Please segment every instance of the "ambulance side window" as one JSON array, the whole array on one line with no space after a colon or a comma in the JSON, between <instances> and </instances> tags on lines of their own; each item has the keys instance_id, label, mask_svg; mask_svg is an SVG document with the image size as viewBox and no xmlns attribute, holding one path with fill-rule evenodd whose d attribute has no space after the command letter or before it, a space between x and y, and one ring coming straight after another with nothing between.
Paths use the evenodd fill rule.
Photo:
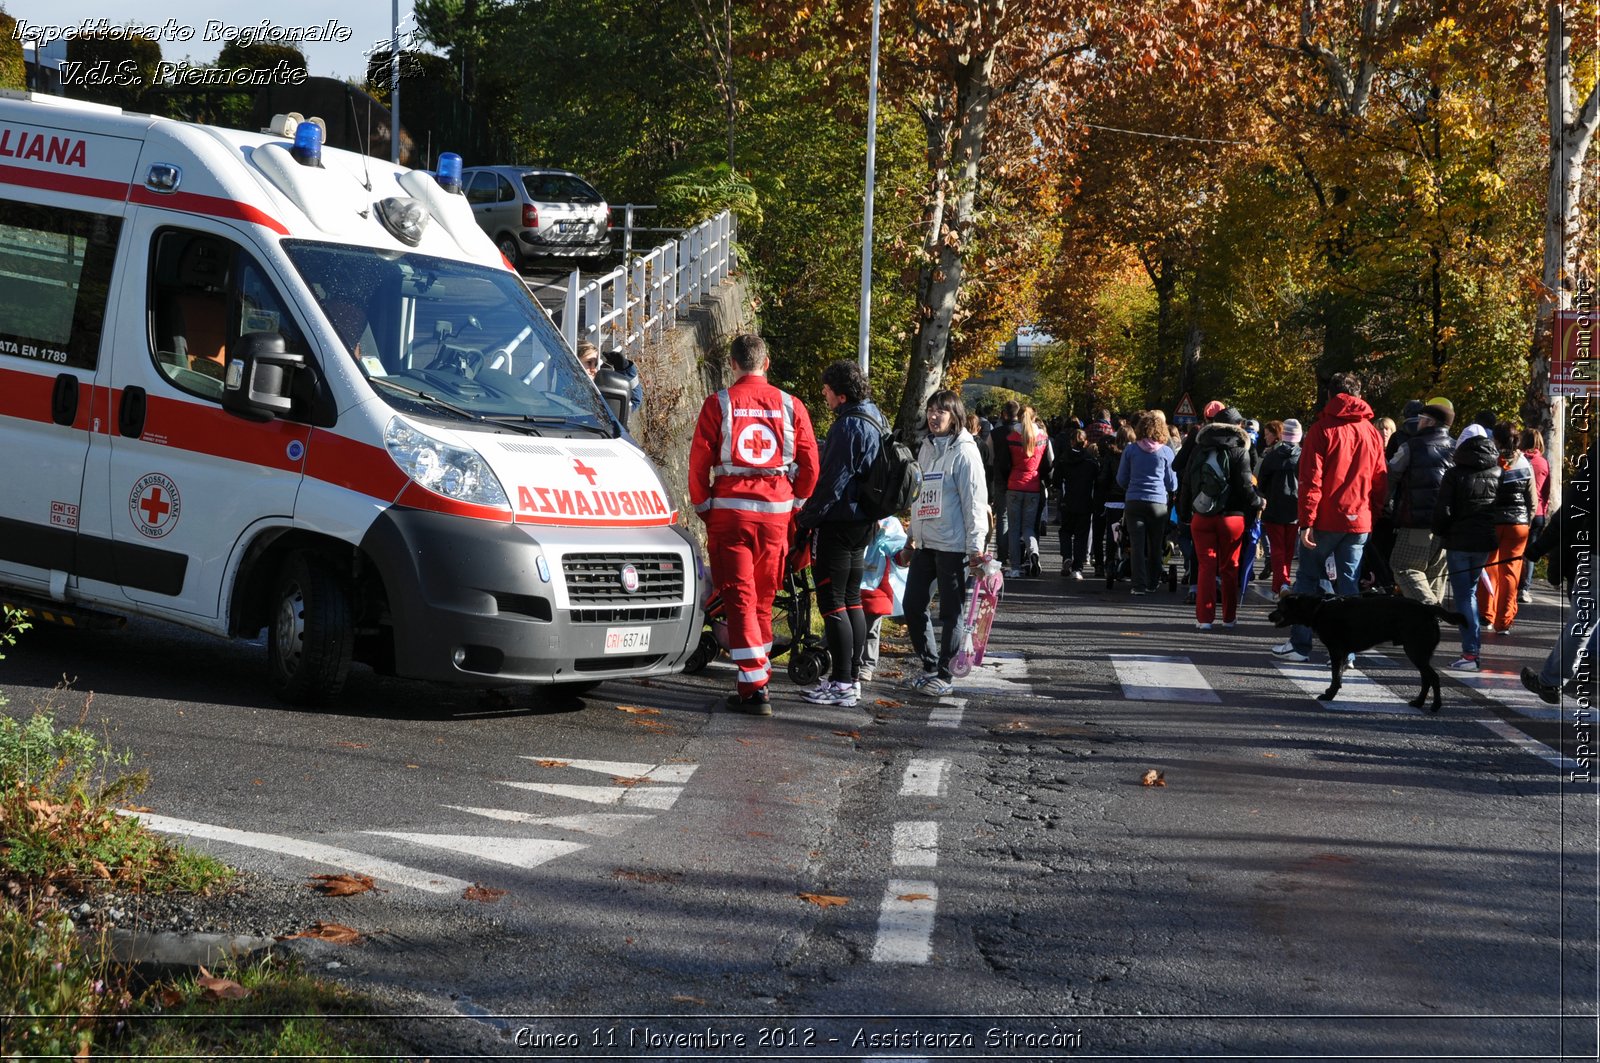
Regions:
<instances>
[{"instance_id":1,"label":"ambulance side window","mask_svg":"<svg viewBox=\"0 0 1600 1063\"><path fill-rule=\"evenodd\" d=\"M309 352L305 339L261 268L236 243L211 234L165 229L155 235L151 272L151 333L153 354L160 371L179 388L220 402L223 372L229 349L240 336L252 332L281 332L290 351Z\"/></svg>"},{"instance_id":2,"label":"ambulance side window","mask_svg":"<svg viewBox=\"0 0 1600 1063\"><path fill-rule=\"evenodd\" d=\"M0 356L88 370L96 369L109 292L111 273L121 229L121 219L80 211L0 201Z\"/></svg>"}]
</instances>

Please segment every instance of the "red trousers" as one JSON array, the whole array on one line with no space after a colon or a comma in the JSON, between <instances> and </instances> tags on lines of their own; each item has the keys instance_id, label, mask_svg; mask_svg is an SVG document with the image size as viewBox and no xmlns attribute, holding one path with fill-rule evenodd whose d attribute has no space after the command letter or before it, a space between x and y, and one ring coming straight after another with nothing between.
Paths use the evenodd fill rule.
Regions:
<instances>
[{"instance_id":1,"label":"red trousers","mask_svg":"<svg viewBox=\"0 0 1600 1063\"><path fill-rule=\"evenodd\" d=\"M1284 587L1292 583L1291 564L1295 556L1298 527L1296 523L1263 523L1263 529L1268 539L1272 594L1276 595Z\"/></svg>"},{"instance_id":2,"label":"red trousers","mask_svg":"<svg viewBox=\"0 0 1600 1063\"><path fill-rule=\"evenodd\" d=\"M1216 618L1216 584L1219 573L1221 578L1222 623L1234 623L1239 599L1239 550L1243 538L1245 521L1243 515L1207 516L1196 513L1191 519L1191 532L1197 559L1197 587L1196 614L1197 622L1211 624Z\"/></svg>"},{"instance_id":3,"label":"red trousers","mask_svg":"<svg viewBox=\"0 0 1600 1063\"><path fill-rule=\"evenodd\" d=\"M1489 582L1489 594L1480 596L1479 605L1480 616L1487 617L1491 626L1497 630L1509 630L1517 617L1519 603L1519 585L1524 561L1507 559L1520 557L1525 551L1531 530L1530 525L1496 524L1497 545L1487 560L1484 572Z\"/></svg>"},{"instance_id":4,"label":"red trousers","mask_svg":"<svg viewBox=\"0 0 1600 1063\"><path fill-rule=\"evenodd\" d=\"M781 583L788 543L789 515L776 519L757 517L745 512L713 509L706 516L709 563L714 583L720 593L726 617L729 655L738 669L737 688L740 695L746 697L769 684L771 668L768 657L772 644L772 605Z\"/></svg>"}]
</instances>

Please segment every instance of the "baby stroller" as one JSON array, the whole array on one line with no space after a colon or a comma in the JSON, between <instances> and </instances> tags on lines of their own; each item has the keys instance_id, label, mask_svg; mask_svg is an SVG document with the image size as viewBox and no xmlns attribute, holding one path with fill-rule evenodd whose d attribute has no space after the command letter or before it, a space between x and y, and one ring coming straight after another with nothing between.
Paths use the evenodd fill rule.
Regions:
<instances>
[{"instance_id":1,"label":"baby stroller","mask_svg":"<svg viewBox=\"0 0 1600 1063\"><path fill-rule=\"evenodd\" d=\"M811 686L831 670L831 657L822 638L811 633L811 617L815 592L811 576L809 550L801 549L787 554L783 583L772 604L773 647L768 654L769 662L788 655L788 676L798 685ZM726 614L720 593L708 584L708 598L704 607L706 626L702 632L699 644L684 665L684 674L697 674L728 648Z\"/></svg>"},{"instance_id":2,"label":"baby stroller","mask_svg":"<svg viewBox=\"0 0 1600 1063\"><path fill-rule=\"evenodd\" d=\"M1118 579L1131 578L1133 557L1132 550L1132 537L1123 519L1119 519L1109 527L1113 549L1108 549L1107 563L1106 590L1113 590ZM1162 563L1165 570L1165 580L1169 592L1176 592L1178 584L1178 562L1181 558L1178 541L1179 526L1176 520L1176 508L1172 507L1163 531L1162 554Z\"/></svg>"}]
</instances>

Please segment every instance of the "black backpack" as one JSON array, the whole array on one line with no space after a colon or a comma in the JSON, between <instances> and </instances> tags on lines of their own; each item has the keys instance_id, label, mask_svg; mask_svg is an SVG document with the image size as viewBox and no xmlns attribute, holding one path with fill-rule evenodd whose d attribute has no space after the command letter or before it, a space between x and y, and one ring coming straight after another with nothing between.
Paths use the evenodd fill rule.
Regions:
<instances>
[{"instance_id":1,"label":"black backpack","mask_svg":"<svg viewBox=\"0 0 1600 1063\"><path fill-rule=\"evenodd\" d=\"M877 520L909 510L920 491L921 471L914 454L906 444L894 438L887 427L865 411L858 409L847 412L846 416L858 417L877 428L881 435L879 452L857 487L858 510L865 516Z\"/></svg>"},{"instance_id":2,"label":"black backpack","mask_svg":"<svg viewBox=\"0 0 1600 1063\"><path fill-rule=\"evenodd\" d=\"M1228 487L1228 452L1221 448L1208 448L1200 460L1191 462L1186 472L1193 512L1200 515L1215 515L1222 512Z\"/></svg>"}]
</instances>

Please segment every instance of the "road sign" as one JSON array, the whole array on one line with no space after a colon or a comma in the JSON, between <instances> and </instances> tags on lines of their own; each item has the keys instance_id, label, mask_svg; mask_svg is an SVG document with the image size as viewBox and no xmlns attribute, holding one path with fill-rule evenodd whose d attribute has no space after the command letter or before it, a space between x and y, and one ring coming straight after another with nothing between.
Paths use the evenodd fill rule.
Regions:
<instances>
[{"instance_id":1,"label":"road sign","mask_svg":"<svg viewBox=\"0 0 1600 1063\"><path fill-rule=\"evenodd\" d=\"M1178 423L1189 423L1198 419L1195 407L1189 394L1185 393L1180 400L1174 412L1173 420Z\"/></svg>"}]
</instances>

